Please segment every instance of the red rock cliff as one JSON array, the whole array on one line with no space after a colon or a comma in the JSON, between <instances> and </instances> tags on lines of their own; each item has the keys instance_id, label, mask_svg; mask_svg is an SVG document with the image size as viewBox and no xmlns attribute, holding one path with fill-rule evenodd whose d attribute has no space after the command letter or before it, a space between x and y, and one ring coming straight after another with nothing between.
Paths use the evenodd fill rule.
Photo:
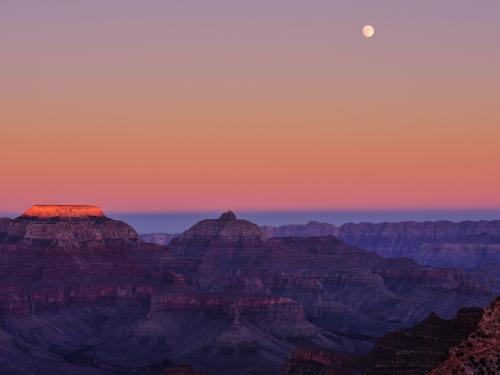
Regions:
<instances>
[{"instance_id":1,"label":"red rock cliff","mask_svg":"<svg viewBox=\"0 0 500 375\"><path fill-rule=\"evenodd\" d=\"M4 224L3 229L4 235L8 236L11 240L56 242L60 244L71 245L86 242L100 242L108 240L129 240L138 241L138 236L134 229L125 223L107 218L100 208L93 206L71 205L35 205L30 208L21 216Z\"/></svg>"},{"instance_id":2,"label":"red rock cliff","mask_svg":"<svg viewBox=\"0 0 500 375\"><path fill-rule=\"evenodd\" d=\"M87 205L35 205L26 210L21 217L49 218L60 217L71 218L94 217L105 217L105 216L101 209L95 206Z\"/></svg>"}]
</instances>

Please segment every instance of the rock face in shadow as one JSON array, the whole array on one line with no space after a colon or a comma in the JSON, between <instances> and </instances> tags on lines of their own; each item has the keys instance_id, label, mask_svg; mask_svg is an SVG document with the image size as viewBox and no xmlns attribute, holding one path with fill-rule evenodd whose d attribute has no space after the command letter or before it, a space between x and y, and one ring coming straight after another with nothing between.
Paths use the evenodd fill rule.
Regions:
<instances>
[{"instance_id":1,"label":"rock face in shadow","mask_svg":"<svg viewBox=\"0 0 500 375\"><path fill-rule=\"evenodd\" d=\"M3 232L6 226L10 220L13 220L10 218L4 217L0 217L0 232Z\"/></svg>"},{"instance_id":2,"label":"rock face in shadow","mask_svg":"<svg viewBox=\"0 0 500 375\"><path fill-rule=\"evenodd\" d=\"M430 375L453 374L500 374L500 296L490 307L486 309L476 329L465 340L455 347L451 349L448 358L436 368L428 374Z\"/></svg>"},{"instance_id":3,"label":"rock face in shadow","mask_svg":"<svg viewBox=\"0 0 500 375\"><path fill-rule=\"evenodd\" d=\"M0 372L10 374L97 374L126 373L157 374L185 363L210 374L273 374L278 373L288 354L298 347L319 347L326 351L343 352L351 355L368 352L378 338L389 331L420 320L436 309L441 316L452 316L463 305L485 305L493 294L472 276L455 269L435 269L421 266L408 259L385 259L376 254L346 244L335 237L295 238L291 237L267 239L254 223L238 219L230 211L218 218L201 221L175 239L167 247L138 241L136 232L127 225L96 214L75 216L75 210L65 216L58 210L54 215L25 215L4 224L0 242Z\"/></svg>"},{"instance_id":4,"label":"rock face in shadow","mask_svg":"<svg viewBox=\"0 0 500 375\"><path fill-rule=\"evenodd\" d=\"M417 321L424 318L437 307L440 315L450 318L465 301L483 306L493 295L462 271L454 269L438 269L423 267L408 259L385 259L375 254L347 245L334 237L294 238L290 237L266 239L254 224L233 217L229 220L208 220L200 222L170 243L169 248L182 263L178 273L188 271L185 276L204 291L222 291L235 290L285 296L301 302L309 318L328 326L334 324L343 329L341 315L359 314L369 320L381 321L386 324ZM432 295L440 299L439 306L425 303ZM336 322L329 322L332 316L338 318Z\"/></svg>"},{"instance_id":5,"label":"rock face in shadow","mask_svg":"<svg viewBox=\"0 0 500 375\"><path fill-rule=\"evenodd\" d=\"M483 310L476 308L463 308L457 314L456 318L451 320L442 319L434 313L430 314L425 320L410 328L396 331L387 334L378 340L374 348L367 354L361 357L347 357L338 353L325 351L321 349L301 348L291 353L284 367L284 374L291 375L320 374L352 374L387 375L424 375L445 359L450 348L459 343L475 330L483 314ZM453 372L436 372L436 374L450 374Z\"/></svg>"},{"instance_id":6,"label":"rock face in shadow","mask_svg":"<svg viewBox=\"0 0 500 375\"><path fill-rule=\"evenodd\" d=\"M500 263L500 221L468 221L457 223L445 221L438 222L408 222L372 224L368 223L356 224L345 224L340 228L339 237L346 242L366 249L372 250L385 257L409 257L422 264L437 266L446 266L470 268L490 263Z\"/></svg>"},{"instance_id":7,"label":"rock face in shadow","mask_svg":"<svg viewBox=\"0 0 500 375\"><path fill-rule=\"evenodd\" d=\"M271 226L261 226L261 230L262 230L266 237L270 238L275 237L310 237L333 236L338 236L339 232L339 228L333 224L325 223L320 223L315 221L311 221L304 225L294 224L277 227Z\"/></svg>"},{"instance_id":8,"label":"rock face in shadow","mask_svg":"<svg viewBox=\"0 0 500 375\"><path fill-rule=\"evenodd\" d=\"M330 224L312 222L305 225L290 225L279 227L263 227L268 237L283 237L287 236L304 237L320 236L326 233L330 233L347 243L364 249L373 251L384 257L396 258L401 257L407 257L415 260L420 264L438 267L451 267L472 268L494 263L500 263L500 221L466 221L458 223L445 221L435 222L409 222L344 224L338 228Z\"/></svg>"},{"instance_id":9,"label":"rock face in shadow","mask_svg":"<svg viewBox=\"0 0 500 375\"><path fill-rule=\"evenodd\" d=\"M188 364L181 364L181 365L174 367L166 369L163 373L163 375L209 375L206 373L198 370L194 368Z\"/></svg>"},{"instance_id":10,"label":"rock face in shadow","mask_svg":"<svg viewBox=\"0 0 500 375\"><path fill-rule=\"evenodd\" d=\"M305 238L310 237L335 236L347 243L364 249L373 251L384 257L394 258L407 257L415 260L421 264L436 267L476 268L500 263L500 221L468 221L457 223L446 221L436 222L403 222L372 224L373 223L345 224L339 227L326 223L310 222L304 225L265 226L259 227L267 238L296 237ZM174 236L165 234L144 235L144 241L165 245L169 243Z\"/></svg>"},{"instance_id":11,"label":"rock face in shadow","mask_svg":"<svg viewBox=\"0 0 500 375\"><path fill-rule=\"evenodd\" d=\"M353 375L360 374L355 370L351 370L347 367L352 363L352 358L346 356L338 353L316 348L298 348L290 354L281 374L286 375Z\"/></svg>"},{"instance_id":12,"label":"rock face in shadow","mask_svg":"<svg viewBox=\"0 0 500 375\"><path fill-rule=\"evenodd\" d=\"M233 212L229 211L224 213L217 219L208 219L201 221L193 226L182 234L176 239L177 243L189 243L192 248L195 245L190 242L200 239L208 240L213 239L236 241L249 241L262 240L263 234L257 225L245 220L238 220Z\"/></svg>"},{"instance_id":13,"label":"rock face in shadow","mask_svg":"<svg viewBox=\"0 0 500 375\"><path fill-rule=\"evenodd\" d=\"M482 284L486 286L488 289L492 290L495 294L500 295L500 263L491 263L486 265L467 270L467 273L477 280L480 280Z\"/></svg>"},{"instance_id":14,"label":"rock face in shadow","mask_svg":"<svg viewBox=\"0 0 500 375\"><path fill-rule=\"evenodd\" d=\"M178 236L179 236L179 234L157 233L152 233L148 234L140 234L140 238L143 242L152 243L165 246L169 244L172 239Z\"/></svg>"},{"instance_id":15,"label":"rock face in shadow","mask_svg":"<svg viewBox=\"0 0 500 375\"><path fill-rule=\"evenodd\" d=\"M369 374L377 375L404 374L414 375L427 373L446 357L449 349L464 339L474 330L482 316L482 310L478 308L466 308L459 310L455 319L449 320L443 319L433 312L425 320L409 329L393 332L386 335L379 340L373 350L364 358L360 366Z\"/></svg>"},{"instance_id":16,"label":"rock face in shadow","mask_svg":"<svg viewBox=\"0 0 500 375\"><path fill-rule=\"evenodd\" d=\"M271 373L278 368L297 341L340 349L342 339L313 325L307 320L302 304L284 296L275 296L261 290L249 291L236 285L234 290L204 290L193 273L193 258L188 245L179 255L164 247L138 242L126 225L104 217L22 217L7 222L0 246L0 338L0 368L2 373L98 374L105 373L133 373L156 374L158 369L184 362L193 363L198 368L207 368L216 373L238 373L242 365L250 371L258 369ZM231 214L225 214L220 219L202 222L182 238L194 246L198 238L216 238L225 244L227 252L247 250L235 245L251 243L263 235L253 223L237 221Z\"/></svg>"}]
</instances>

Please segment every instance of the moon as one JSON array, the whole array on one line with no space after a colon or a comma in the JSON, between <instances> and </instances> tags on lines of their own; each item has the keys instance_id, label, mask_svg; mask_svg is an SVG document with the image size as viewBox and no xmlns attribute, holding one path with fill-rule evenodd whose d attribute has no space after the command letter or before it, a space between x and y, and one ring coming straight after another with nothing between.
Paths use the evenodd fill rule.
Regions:
<instances>
[{"instance_id":1,"label":"moon","mask_svg":"<svg viewBox=\"0 0 500 375\"><path fill-rule=\"evenodd\" d=\"M371 38L374 36L375 32L375 30L373 26L371 25L365 25L362 30L363 36L366 38Z\"/></svg>"}]
</instances>

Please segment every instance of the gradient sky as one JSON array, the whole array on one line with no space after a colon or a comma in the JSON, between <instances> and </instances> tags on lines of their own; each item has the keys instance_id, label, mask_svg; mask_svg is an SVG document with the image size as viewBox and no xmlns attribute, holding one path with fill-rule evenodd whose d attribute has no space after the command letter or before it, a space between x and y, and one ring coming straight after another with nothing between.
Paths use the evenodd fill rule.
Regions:
<instances>
[{"instance_id":1,"label":"gradient sky","mask_svg":"<svg viewBox=\"0 0 500 375\"><path fill-rule=\"evenodd\" d=\"M43 1L1 0L0 11L0 211L20 211L34 203L66 203L97 204L107 211L272 210L447 208L500 208L500 0L438 0L342 0L225 0L174 1L128 0ZM376 27L376 36L369 40L361 37L361 27L369 22Z\"/></svg>"}]
</instances>

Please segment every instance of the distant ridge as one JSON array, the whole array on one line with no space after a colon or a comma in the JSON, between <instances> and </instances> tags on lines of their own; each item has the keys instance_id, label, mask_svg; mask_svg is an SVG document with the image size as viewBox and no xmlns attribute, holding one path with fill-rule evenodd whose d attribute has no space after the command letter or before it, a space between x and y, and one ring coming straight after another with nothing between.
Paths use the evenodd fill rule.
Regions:
<instances>
[{"instance_id":1,"label":"distant ridge","mask_svg":"<svg viewBox=\"0 0 500 375\"><path fill-rule=\"evenodd\" d=\"M384 257L390 258L407 257L413 259L422 264L437 267L457 267L470 268L479 267L500 262L500 220L454 222L450 221L425 221L421 222L413 221L374 223L348 223L341 226L313 221L304 224L293 224L276 227L267 225L259 228L267 238L295 237L300 238L330 236L334 236L347 243L368 250L373 251ZM169 243L176 235L160 233L141 236L144 241L165 245ZM232 223L232 217L229 213L226 218Z\"/></svg>"},{"instance_id":2,"label":"distant ridge","mask_svg":"<svg viewBox=\"0 0 500 375\"><path fill-rule=\"evenodd\" d=\"M214 219L201 220L164 247L138 241L136 232L125 223L105 217L23 217L7 221L4 230L0 229L0 312L2 316L0 331L0 373L49 374L162 373L162 366L167 374L205 371L209 374L227 375L278 374L288 356L298 345L357 355L371 350L376 338L425 318L434 311L444 318L452 317L463 306L484 306L496 296L492 289L499 285L494 279L486 284L483 275L469 274L459 269L436 269L422 266L409 259L386 259L376 254L344 243L333 236L266 238L256 224L227 212ZM440 321L433 319L427 327L434 328ZM405 349L392 339L391 347Z\"/></svg>"}]
</instances>

